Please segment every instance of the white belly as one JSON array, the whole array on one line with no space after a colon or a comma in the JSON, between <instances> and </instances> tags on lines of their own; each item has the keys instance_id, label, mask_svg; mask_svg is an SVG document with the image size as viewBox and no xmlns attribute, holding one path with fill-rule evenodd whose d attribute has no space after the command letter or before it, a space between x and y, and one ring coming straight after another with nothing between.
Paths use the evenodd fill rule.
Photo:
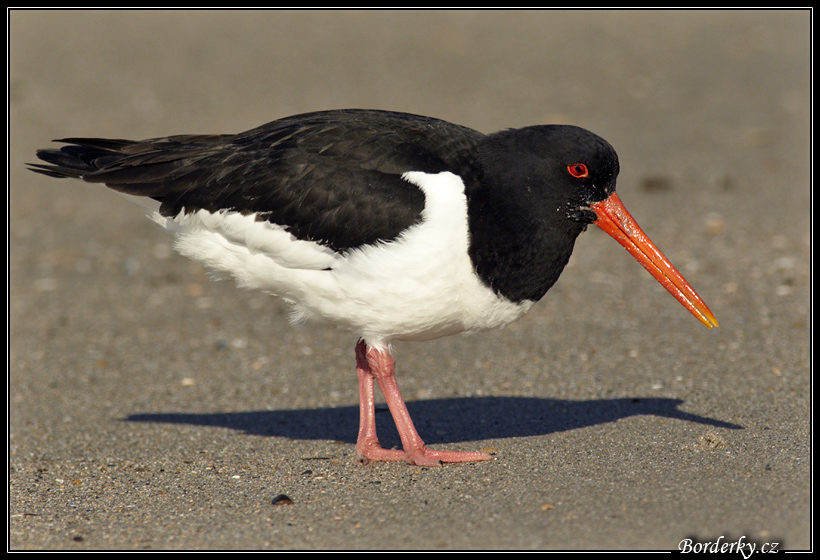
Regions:
<instances>
[{"instance_id":1,"label":"white belly","mask_svg":"<svg viewBox=\"0 0 820 560\"><path fill-rule=\"evenodd\" d=\"M155 212L150 217L177 236L175 247L179 252L217 272L231 274L241 287L265 290L293 304L294 320L323 319L352 331L366 340L372 346L386 346L393 340L422 340L468 331L498 327L512 322L531 308L534 302L514 303L495 294L476 276L468 254L468 226L463 182L453 173L428 174L412 171L402 177L422 188L425 194L425 205L421 222L409 228L394 241L366 246L341 254L313 242L298 240L281 227L235 212L212 213L203 210L166 219Z\"/></svg>"}]
</instances>

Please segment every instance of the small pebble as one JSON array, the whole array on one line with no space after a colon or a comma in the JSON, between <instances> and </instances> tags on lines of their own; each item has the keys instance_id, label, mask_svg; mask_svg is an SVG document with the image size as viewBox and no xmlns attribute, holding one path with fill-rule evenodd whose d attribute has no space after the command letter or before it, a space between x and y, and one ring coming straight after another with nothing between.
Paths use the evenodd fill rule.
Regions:
<instances>
[{"instance_id":1,"label":"small pebble","mask_svg":"<svg viewBox=\"0 0 820 560\"><path fill-rule=\"evenodd\" d=\"M277 506L286 505L293 505L293 500L285 494L280 494L272 499L272 504Z\"/></svg>"}]
</instances>

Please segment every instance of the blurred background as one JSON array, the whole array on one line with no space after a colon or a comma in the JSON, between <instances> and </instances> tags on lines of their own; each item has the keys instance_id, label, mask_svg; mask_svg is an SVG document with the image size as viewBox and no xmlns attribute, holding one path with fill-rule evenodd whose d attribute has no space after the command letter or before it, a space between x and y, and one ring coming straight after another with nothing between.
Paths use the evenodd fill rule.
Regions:
<instances>
[{"instance_id":1,"label":"blurred background","mask_svg":"<svg viewBox=\"0 0 820 560\"><path fill-rule=\"evenodd\" d=\"M9 336L10 544L11 548L130 548L673 549L685 537L781 541L793 548L809 547L811 88L811 11L588 11L342 11L9 10ZM501 332L398 346L400 385L428 443L497 451L493 464L428 471L397 465L356 468L352 463L357 401L351 336L311 325L289 328L286 309L275 300L211 280L203 269L173 254L170 240L128 203L107 189L37 176L24 168L54 138L93 136L141 139L171 134L239 132L296 113L346 107L385 109L430 115L487 132L533 124L572 123L589 129L611 142L620 155L619 193L636 219L711 306L722 326L707 332L601 231L582 235L563 278L527 317ZM283 491L295 505L272 510L269 499Z\"/></svg>"}]
</instances>

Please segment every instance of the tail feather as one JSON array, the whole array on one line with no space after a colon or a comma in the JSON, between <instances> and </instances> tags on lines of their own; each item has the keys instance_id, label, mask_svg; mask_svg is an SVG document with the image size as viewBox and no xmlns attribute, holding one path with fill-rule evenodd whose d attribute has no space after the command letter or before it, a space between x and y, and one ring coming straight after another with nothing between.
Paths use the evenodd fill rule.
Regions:
<instances>
[{"instance_id":1,"label":"tail feather","mask_svg":"<svg viewBox=\"0 0 820 560\"><path fill-rule=\"evenodd\" d=\"M94 138L68 138L55 141L69 144L57 149L37 150L37 157L47 163L28 163L30 170L52 177L80 179L90 183L103 183L113 189L126 194L160 199L187 190L198 177L208 176L212 173L206 168L197 168L196 161L227 137L223 135L181 135L140 141Z\"/></svg>"},{"instance_id":2,"label":"tail feather","mask_svg":"<svg viewBox=\"0 0 820 560\"><path fill-rule=\"evenodd\" d=\"M170 174L219 149L233 135L179 135L139 141L96 138L68 138L55 141L68 144L62 148L37 150L37 156L48 164L34 163L28 165L32 171L59 178L65 177L82 179L88 182L104 183L117 190L128 184L137 185L169 178Z\"/></svg>"},{"instance_id":3,"label":"tail feather","mask_svg":"<svg viewBox=\"0 0 820 560\"><path fill-rule=\"evenodd\" d=\"M46 162L46 164L32 163L28 165L31 170L48 176L59 178L75 178L80 179L89 174L100 170L118 161L127 156L125 152L129 146L133 146L136 142L126 140L88 139L69 138L55 141L70 144L58 149L41 149L36 152L38 158Z\"/></svg>"}]
</instances>

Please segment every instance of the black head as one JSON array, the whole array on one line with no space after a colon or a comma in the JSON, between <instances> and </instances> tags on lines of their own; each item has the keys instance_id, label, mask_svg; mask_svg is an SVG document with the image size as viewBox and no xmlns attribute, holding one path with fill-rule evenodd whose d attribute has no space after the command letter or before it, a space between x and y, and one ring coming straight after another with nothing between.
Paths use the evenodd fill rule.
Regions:
<instances>
[{"instance_id":1,"label":"black head","mask_svg":"<svg viewBox=\"0 0 820 560\"><path fill-rule=\"evenodd\" d=\"M618 158L612 146L601 138L579 127L558 125L545 125L505 131L489 135L477 149L482 173L473 190L468 190L468 202L471 207L471 256L480 276L498 292L515 301L539 299L557 279L569 259L575 240L598 217L590 205L606 199L614 192L619 168Z\"/></svg>"},{"instance_id":2,"label":"black head","mask_svg":"<svg viewBox=\"0 0 820 560\"><path fill-rule=\"evenodd\" d=\"M484 173L480 185L469 202L481 211L483 223L471 222L471 232L479 234L471 244L470 253L479 275L497 292L514 301L539 299L555 282L569 259L575 239L589 224L594 223L610 235L638 260L667 290L709 328L717 326L717 320L695 291L644 233L626 209L615 191L619 165L615 150L603 139L581 128L570 126L536 126L496 134L489 137L481 152Z\"/></svg>"},{"instance_id":3,"label":"black head","mask_svg":"<svg viewBox=\"0 0 820 560\"><path fill-rule=\"evenodd\" d=\"M498 184L515 185L523 191L522 195L543 212L557 207L566 212L565 217L583 224L589 224L595 221L596 215L590 208L591 204L603 200L615 191L619 165L618 157L612 146L604 139L580 127L565 125L542 125L500 132L489 136L484 153L486 178L492 181L499 180Z\"/></svg>"}]
</instances>

